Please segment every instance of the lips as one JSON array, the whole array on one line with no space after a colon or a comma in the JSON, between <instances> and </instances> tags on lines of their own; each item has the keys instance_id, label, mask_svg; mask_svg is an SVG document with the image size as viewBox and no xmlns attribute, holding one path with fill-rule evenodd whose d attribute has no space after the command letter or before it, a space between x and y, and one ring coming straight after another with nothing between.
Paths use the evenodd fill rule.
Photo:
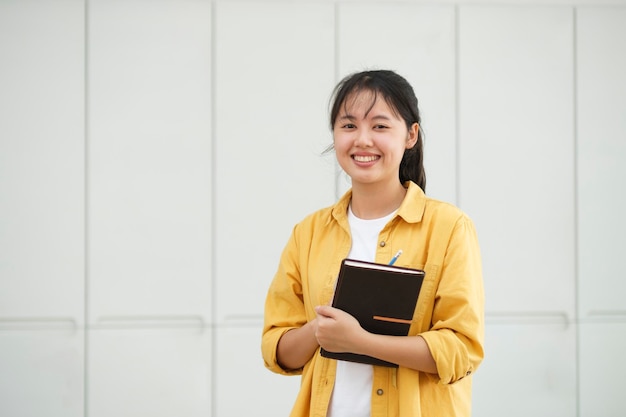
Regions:
<instances>
[{"instance_id":1,"label":"lips","mask_svg":"<svg viewBox=\"0 0 626 417\"><path fill-rule=\"evenodd\" d=\"M353 155L352 158L357 162L362 162L366 163L368 162L372 162L380 158L380 156L376 155Z\"/></svg>"}]
</instances>

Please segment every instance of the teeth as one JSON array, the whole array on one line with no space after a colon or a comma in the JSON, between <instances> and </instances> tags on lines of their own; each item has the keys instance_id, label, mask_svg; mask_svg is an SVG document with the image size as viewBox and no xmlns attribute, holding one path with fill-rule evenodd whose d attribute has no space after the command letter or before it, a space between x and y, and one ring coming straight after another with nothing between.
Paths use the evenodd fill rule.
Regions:
<instances>
[{"instance_id":1,"label":"teeth","mask_svg":"<svg viewBox=\"0 0 626 417\"><path fill-rule=\"evenodd\" d=\"M375 160L378 159L378 156L360 156L356 155L353 157L355 161L362 162L370 162Z\"/></svg>"}]
</instances>

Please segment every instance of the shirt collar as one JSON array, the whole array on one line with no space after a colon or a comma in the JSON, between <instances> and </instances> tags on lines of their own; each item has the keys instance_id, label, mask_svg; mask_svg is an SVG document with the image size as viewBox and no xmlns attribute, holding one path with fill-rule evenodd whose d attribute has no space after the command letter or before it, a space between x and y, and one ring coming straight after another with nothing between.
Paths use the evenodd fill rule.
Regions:
<instances>
[{"instance_id":1,"label":"shirt collar","mask_svg":"<svg viewBox=\"0 0 626 417\"><path fill-rule=\"evenodd\" d=\"M417 223L421 221L423 217L426 205L426 196L422 189L418 185L411 181L404 182L404 185L407 189L407 193L401 205L398 210L398 216L402 217L407 223Z\"/></svg>"},{"instance_id":2,"label":"shirt collar","mask_svg":"<svg viewBox=\"0 0 626 417\"><path fill-rule=\"evenodd\" d=\"M408 223L417 223L422 220L426 204L426 196L420 187L412 181L408 181L403 184L407 189L407 193L396 214L401 217ZM350 202L352 194L352 189L349 189L338 201L332 208L332 218L341 223L347 220L347 212Z\"/></svg>"}]
</instances>

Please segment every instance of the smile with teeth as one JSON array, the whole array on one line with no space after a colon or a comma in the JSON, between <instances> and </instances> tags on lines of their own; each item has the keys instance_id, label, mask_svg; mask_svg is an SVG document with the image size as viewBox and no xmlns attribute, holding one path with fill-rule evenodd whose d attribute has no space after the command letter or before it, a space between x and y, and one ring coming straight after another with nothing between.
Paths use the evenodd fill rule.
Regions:
<instances>
[{"instance_id":1,"label":"smile with teeth","mask_svg":"<svg viewBox=\"0 0 626 417\"><path fill-rule=\"evenodd\" d=\"M353 155L353 159L358 162L371 162L380 158L379 156L375 155Z\"/></svg>"}]
</instances>

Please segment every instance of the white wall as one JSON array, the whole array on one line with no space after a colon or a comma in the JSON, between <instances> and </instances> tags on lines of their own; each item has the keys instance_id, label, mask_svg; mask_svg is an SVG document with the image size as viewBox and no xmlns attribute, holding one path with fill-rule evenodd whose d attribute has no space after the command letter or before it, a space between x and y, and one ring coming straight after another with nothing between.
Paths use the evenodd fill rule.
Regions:
<instances>
[{"instance_id":1,"label":"white wall","mask_svg":"<svg viewBox=\"0 0 626 417\"><path fill-rule=\"evenodd\" d=\"M620 399L626 340L625 278L620 262L626 243L624 180L626 151L626 2L520 1L354 1L0 0L0 416L286 416L298 388L298 378L280 377L264 369L259 351L264 295L292 226L307 213L333 202L348 186L330 155L319 156L331 139L327 123L328 100L332 87L344 74L366 68L393 68L408 77L420 98L426 141L428 194L460 205L477 223L483 256L487 306L486 360L474 379L474 415L611 417L626 415L626 406Z\"/></svg>"}]
</instances>

